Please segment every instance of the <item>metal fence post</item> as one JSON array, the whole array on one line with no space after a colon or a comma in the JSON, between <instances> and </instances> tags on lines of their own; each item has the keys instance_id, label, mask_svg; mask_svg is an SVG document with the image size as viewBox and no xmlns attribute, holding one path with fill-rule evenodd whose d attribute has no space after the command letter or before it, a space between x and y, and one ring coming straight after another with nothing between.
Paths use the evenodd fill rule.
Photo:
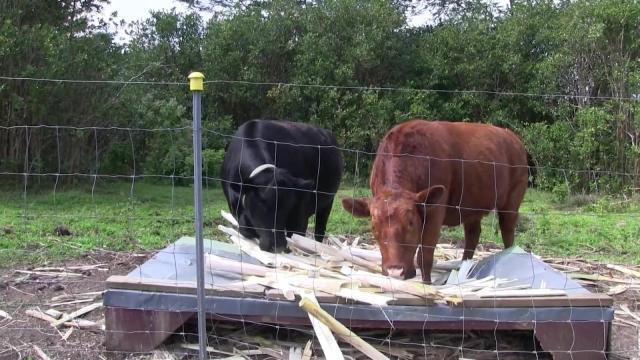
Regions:
<instances>
[{"instance_id":1,"label":"metal fence post","mask_svg":"<svg viewBox=\"0 0 640 360\"><path fill-rule=\"evenodd\" d=\"M204 75L199 72L193 72L188 77L193 98L193 154L194 176L193 188L194 190L194 203L195 217L194 221L196 240L196 256L197 290L198 324L199 346L199 359L204 360L206 357L207 334L206 329L206 315L204 305L205 300L204 287L204 256L203 233L203 225L202 182L202 150L201 107L201 96L204 88L203 85Z\"/></svg>"}]
</instances>

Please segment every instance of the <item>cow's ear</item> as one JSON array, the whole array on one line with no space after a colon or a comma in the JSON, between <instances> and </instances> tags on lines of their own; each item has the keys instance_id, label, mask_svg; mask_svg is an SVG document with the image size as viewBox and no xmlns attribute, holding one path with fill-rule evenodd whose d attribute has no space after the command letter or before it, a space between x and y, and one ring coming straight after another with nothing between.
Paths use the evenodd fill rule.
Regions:
<instances>
[{"instance_id":1,"label":"cow's ear","mask_svg":"<svg viewBox=\"0 0 640 360\"><path fill-rule=\"evenodd\" d=\"M440 204L445 193L445 187L441 185L435 185L416 194L416 202L417 204L429 206L429 205Z\"/></svg>"},{"instance_id":2,"label":"cow's ear","mask_svg":"<svg viewBox=\"0 0 640 360\"><path fill-rule=\"evenodd\" d=\"M300 190L311 191L315 189L313 180L304 179L293 176L290 172L284 169L278 168L276 173L276 177L278 185L284 187L289 188L295 190Z\"/></svg>"},{"instance_id":3,"label":"cow's ear","mask_svg":"<svg viewBox=\"0 0 640 360\"><path fill-rule=\"evenodd\" d=\"M342 200L342 205L345 210L351 214L356 217L370 217L369 201L368 199L346 198Z\"/></svg>"},{"instance_id":4,"label":"cow's ear","mask_svg":"<svg viewBox=\"0 0 640 360\"><path fill-rule=\"evenodd\" d=\"M295 189L311 191L314 190L314 182L310 180L307 180L291 176L291 187Z\"/></svg>"}]
</instances>

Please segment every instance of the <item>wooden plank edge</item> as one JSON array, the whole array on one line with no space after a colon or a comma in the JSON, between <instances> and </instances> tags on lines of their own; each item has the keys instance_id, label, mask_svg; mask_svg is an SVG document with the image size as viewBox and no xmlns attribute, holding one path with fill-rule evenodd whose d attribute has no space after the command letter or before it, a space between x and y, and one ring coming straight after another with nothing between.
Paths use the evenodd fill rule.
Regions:
<instances>
[{"instance_id":1,"label":"wooden plank edge","mask_svg":"<svg viewBox=\"0 0 640 360\"><path fill-rule=\"evenodd\" d=\"M387 306L429 306L434 304L434 300L422 298L408 294L395 294L394 299L389 302ZM368 305L365 303L337 296L327 293L315 290L314 295L320 304L358 305ZM266 299L271 300L289 301L284 296L280 290L274 289L266 289ZM300 296L296 295L296 301L301 300ZM393 294L384 294L388 296Z\"/></svg>"},{"instance_id":2,"label":"wooden plank edge","mask_svg":"<svg viewBox=\"0 0 640 360\"><path fill-rule=\"evenodd\" d=\"M576 307L609 307L613 306L613 299L609 296L603 293L588 293L590 294L578 295L560 296L538 297L490 298L481 298L474 295L465 295L462 300L462 303L455 306L462 307L480 307L484 308L491 307Z\"/></svg>"},{"instance_id":3,"label":"wooden plank edge","mask_svg":"<svg viewBox=\"0 0 640 360\"><path fill-rule=\"evenodd\" d=\"M563 296L512 298L482 298L472 295L465 295L461 304L450 306L481 307L562 307L566 306L579 307L611 307L614 299L603 293L588 293L590 294ZM138 279L125 276L113 275L106 280L106 288L116 290L132 290L187 294L196 294L196 282L190 282L156 279ZM279 290L268 289L262 286L256 285L247 286L243 289L232 289L207 285L205 291L208 296L240 297L244 295L253 298L279 300L284 298ZM428 306L434 304L433 300L402 293L396 293L393 301L388 305L419 306ZM333 295L316 292L319 303L335 303L354 304L355 302L340 298Z\"/></svg>"},{"instance_id":4,"label":"wooden plank edge","mask_svg":"<svg viewBox=\"0 0 640 360\"><path fill-rule=\"evenodd\" d=\"M132 290L181 294L197 294L196 282L159 279L146 279L132 278L127 276L113 275L106 280L106 290ZM248 285L243 287L231 288L206 284L205 289L206 295L213 296L221 296L240 297L237 295L250 295L252 298L258 296L264 299L265 287L260 285Z\"/></svg>"}]
</instances>

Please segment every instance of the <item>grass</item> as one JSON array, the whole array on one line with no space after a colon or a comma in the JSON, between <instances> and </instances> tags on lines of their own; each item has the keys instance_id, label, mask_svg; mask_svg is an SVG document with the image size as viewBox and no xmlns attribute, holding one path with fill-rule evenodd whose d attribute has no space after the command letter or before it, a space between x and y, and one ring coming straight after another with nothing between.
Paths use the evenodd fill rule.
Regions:
<instances>
[{"instance_id":1,"label":"grass","mask_svg":"<svg viewBox=\"0 0 640 360\"><path fill-rule=\"evenodd\" d=\"M624 263L638 263L640 259L640 199L622 200L607 196L601 197L589 196L588 202L582 194L571 197L558 204L551 194L529 189L520 210L520 216L516 236L516 244L537 254L558 257L571 257L589 260ZM500 236L497 217L492 212L483 221L483 229L480 242L491 242L502 245L502 241ZM459 227L444 230L443 236L459 239L464 239L463 230Z\"/></svg>"},{"instance_id":2,"label":"grass","mask_svg":"<svg viewBox=\"0 0 640 360\"><path fill-rule=\"evenodd\" d=\"M91 249L132 252L162 248L183 235L193 235L192 188L139 182L132 186L126 183L99 183L92 192L91 186L73 186L70 190L28 189L26 199L21 186L11 187L5 186L0 191L0 268L26 264L37 265L77 256ZM516 243L539 254L563 257L576 257L615 262L638 262L640 255L638 243L640 236L640 202L604 197L556 204L550 194L530 189L521 209L522 213ZM328 232L336 234L368 234L370 225L366 219L355 219L341 208L339 199L356 194L360 196L368 194L366 189L345 188L339 192L331 217ZM221 238L216 228L223 221L219 215L221 209L227 209L220 187L211 187L204 191L205 219L205 237ZM491 214L484 219L481 243L492 242L501 244L497 228L497 219ZM462 228L444 229L443 237L463 240ZM72 232L72 236L57 236L54 229L59 226L64 226Z\"/></svg>"}]
</instances>

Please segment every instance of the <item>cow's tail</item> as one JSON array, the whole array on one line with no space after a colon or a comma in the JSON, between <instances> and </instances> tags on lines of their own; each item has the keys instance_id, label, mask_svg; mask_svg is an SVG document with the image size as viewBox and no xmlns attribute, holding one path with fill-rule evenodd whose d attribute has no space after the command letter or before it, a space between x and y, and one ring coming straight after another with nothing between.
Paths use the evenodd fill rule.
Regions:
<instances>
[{"instance_id":1,"label":"cow's tail","mask_svg":"<svg viewBox=\"0 0 640 360\"><path fill-rule=\"evenodd\" d=\"M537 170L536 163L531 155L529 151L526 151L527 159L527 163L529 175L528 178L528 187L530 187L531 188L535 186L535 179L537 174Z\"/></svg>"}]
</instances>

